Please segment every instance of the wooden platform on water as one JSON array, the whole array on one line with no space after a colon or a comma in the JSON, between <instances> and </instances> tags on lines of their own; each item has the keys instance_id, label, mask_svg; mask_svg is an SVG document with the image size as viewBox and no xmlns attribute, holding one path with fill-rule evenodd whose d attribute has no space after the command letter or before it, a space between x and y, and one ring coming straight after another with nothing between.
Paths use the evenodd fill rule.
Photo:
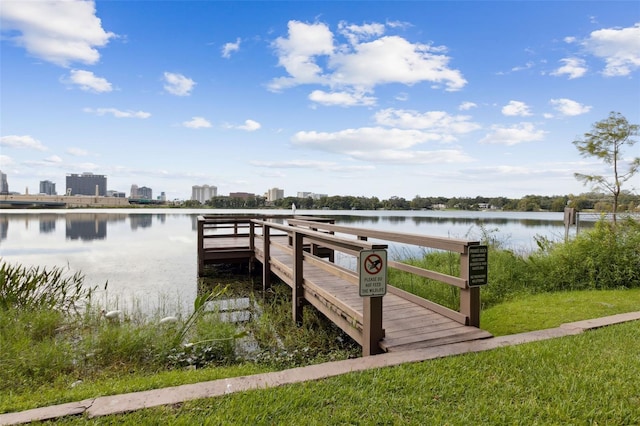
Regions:
<instances>
[{"instance_id":1,"label":"wooden platform on water","mask_svg":"<svg viewBox=\"0 0 640 426\"><path fill-rule=\"evenodd\" d=\"M460 300L478 304L476 312L459 313L396 288L390 282L387 287L387 294L380 298L381 329L376 338L375 331L368 330L371 313L367 311L372 298L360 297L358 273L332 263L335 247L329 247L328 241L335 240L338 247L342 244L347 254L357 254L357 248L366 245L367 230L356 230L361 234L351 243L342 241L335 236L318 237L316 228L309 227L299 231L305 234L304 253L299 256L304 264L302 277L296 294L295 254L291 234L267 235L268 248L265 244L264 235L255 231L261 223L257 222L250 226L254 231L244 235L238 234L203 237L199 250L199 265L245 262L253 264L257 262L292 288L295 297L300 298L312 305L363 346L363 354L431 347L492 337L490 333L473 324L470 315L479 317L479 289L466 289L470 294ZM367 348L367 338L373 339L378 348ZM281 231L294 228L273 224L274 228ZM319 226L332 228L336 225L328 224ZM265 247L268 252L268 261L265 256ZM264 278L268 286L268 273ZM312 238L329 238L321 241ZM394 261L390 265L398 266ZM459 281L451 280L459 285Z\"/></svg>"}]
</instances>

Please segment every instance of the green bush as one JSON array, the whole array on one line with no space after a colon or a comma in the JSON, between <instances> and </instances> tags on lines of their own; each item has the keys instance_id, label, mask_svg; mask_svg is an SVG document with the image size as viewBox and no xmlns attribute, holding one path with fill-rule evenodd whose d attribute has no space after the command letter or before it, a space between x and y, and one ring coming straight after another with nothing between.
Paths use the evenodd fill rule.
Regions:
<instances>
[{"instance_id":1,"label":"green bush","mask_svg":"<svg viewBox=\"0 0 640 426\"><path fill-rule=\"evenodd\" d=\"M640 223L636 220L628 218L615 224L602 220L592 230L584 231L568 242L554 242L544 238L536 238L540 250L519 254L503 248L494 231L483 230L483 243L489 245L488 284L481 289L482 308L493 306L521 295L553 291L596 289L611 289L640 287ZM389 272L389 281L392 285L455 310L459 310L459 290L454 287L432 280L399 271L391 268ZM403 262L423 268L459 277L460 256L451 252L425 251L420 257L406 258Z\"/></svg>"},{"instance_id":2,"label":"green bush","mask_svg":"<svg viewBox=\"0 0 640 426\"><path fill-rule=\"evenodd\" d=\"M583 233L566 243L543 243L539 251L532 254L527 260L533 277L532 284L536 291L547 291L630 288L640 287L640 222L628 218L615 224L603 220L596 223L593 229Z\"/></svg>"}]
</instances>

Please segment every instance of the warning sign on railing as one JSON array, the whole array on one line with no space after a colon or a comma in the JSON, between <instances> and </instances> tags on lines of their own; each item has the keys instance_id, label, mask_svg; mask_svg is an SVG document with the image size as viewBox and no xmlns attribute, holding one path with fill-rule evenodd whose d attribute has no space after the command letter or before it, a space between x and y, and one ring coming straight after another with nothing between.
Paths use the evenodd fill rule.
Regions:
<instances>
[{"instance_id":1,"label":"warning sign on railing","mask_svg":"<svg viewBox=\"0 0 640 426\"><path fill-rule=\"evenodd\" d=\"M469 246L469 269L468 273L469 279L469 287L473 287L486 285L488 281L488 250L487 246L481 245L476 245L472 246Z\"/></svg>"},{"instance_id":2,"label":"warning sign on railing","mask_svg":"<svg viewBox=\"0 0 640 426\"><path fill-rule=\"evenodd\" d=\"M387 250L361 250L359 257L360 296L364 297L385 296L387 289Z\"/></svg>"}]
</instances>

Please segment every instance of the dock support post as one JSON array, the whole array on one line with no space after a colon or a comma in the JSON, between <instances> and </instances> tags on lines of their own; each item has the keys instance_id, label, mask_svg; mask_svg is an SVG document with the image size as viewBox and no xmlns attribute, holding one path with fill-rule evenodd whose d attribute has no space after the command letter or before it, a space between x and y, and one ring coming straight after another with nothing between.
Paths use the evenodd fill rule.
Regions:
<instances>
[{"instance_id":1,"label":"dock support post","mask_svg":"<svg viewBox=\"0 0 640 426\"><path fill-rule=\"evenodd\" d=\"M460 312L467 317L466 325L471 326L480 327L480 308L481 304L480 297L480 287L469 287L469 258L468 245L460 257L460 270L461 278L467 281L466 287L460 289Z\"/></svg>"},{"instance_id":2,"label":"dock support post","mask_svg":"<svg viewBox=\"0 0 640 426\"><path fill-rule=\"evenodd\" d=\"M383 352L379 344L380 341L384 338L384 334L382 316L382 309L383 297L379 296L374 297L364 297L363 300L363 356L375 355Z\"/></svg>"},{"instance_id":3,"label":"dock support post","mask_svg":"<svg viewBox=\"0 0 640 426\"><path fill-rule=\"evenodd\" d=\"M293 319L296 324L301 324L303 319L302 309L304 300L303 289L303 282L304 278L303 273L303 234L294 230L293 235L293 275L292 298L292 309Z\"/></svg>"},{"instance_id":4,"label":"dock support post","mask_svg":"<svg viewBox=\"0 0 640 426\"><path fill-rule=\"evenodd\" d=\"M263 291L272 286L270 281L271 277L270 256L270 227L265 224L263 227L263 251L264 255L263 268Z\"/></svg>"},{"instance_id":5,"label":"dock support post","mask_svg":"<svg viewBox=\"0 0 640 426\"><path fill-rule=\"evenodd\" d=\"M205 220L201 217L197 217L197 230L198 258L197 260L198 264L197 271L198 269L198 278L204 274L204 224Z\"/></svg>"}]
</instances>

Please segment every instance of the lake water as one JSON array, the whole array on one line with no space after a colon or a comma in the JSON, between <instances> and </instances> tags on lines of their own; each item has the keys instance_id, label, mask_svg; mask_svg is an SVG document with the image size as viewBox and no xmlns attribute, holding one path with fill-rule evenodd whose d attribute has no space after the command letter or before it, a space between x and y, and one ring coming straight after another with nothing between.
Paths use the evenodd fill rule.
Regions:
<instances>
[{"instance_id":1,"label":"lake water","mask_svg":"<svg viewBox=\"0 0 640 426\"><path fill-rule=\"evenodd\" d=\"M107 290L99 293L106 308L135 308L147 312L173 313L177 310L183 311L192 306L197 290L197 216L204 214L234 213L291 214L286 209L281 211L153 209L127 209L101 210L0 210L0 256L3 261L30 266L69 267L70 272L81 271L85 276L85 284L103 289L108 281ZM299 210L295 213L336 218L336 224L398 232L479 240L483 232L488 233L509 248L519 251L529 251L535 248L534 236L539 235L558 241L564 237L563 213L436 211L309 211ZM395 249L390 247L390 257Z\"/></svg>"}]
</instances>

